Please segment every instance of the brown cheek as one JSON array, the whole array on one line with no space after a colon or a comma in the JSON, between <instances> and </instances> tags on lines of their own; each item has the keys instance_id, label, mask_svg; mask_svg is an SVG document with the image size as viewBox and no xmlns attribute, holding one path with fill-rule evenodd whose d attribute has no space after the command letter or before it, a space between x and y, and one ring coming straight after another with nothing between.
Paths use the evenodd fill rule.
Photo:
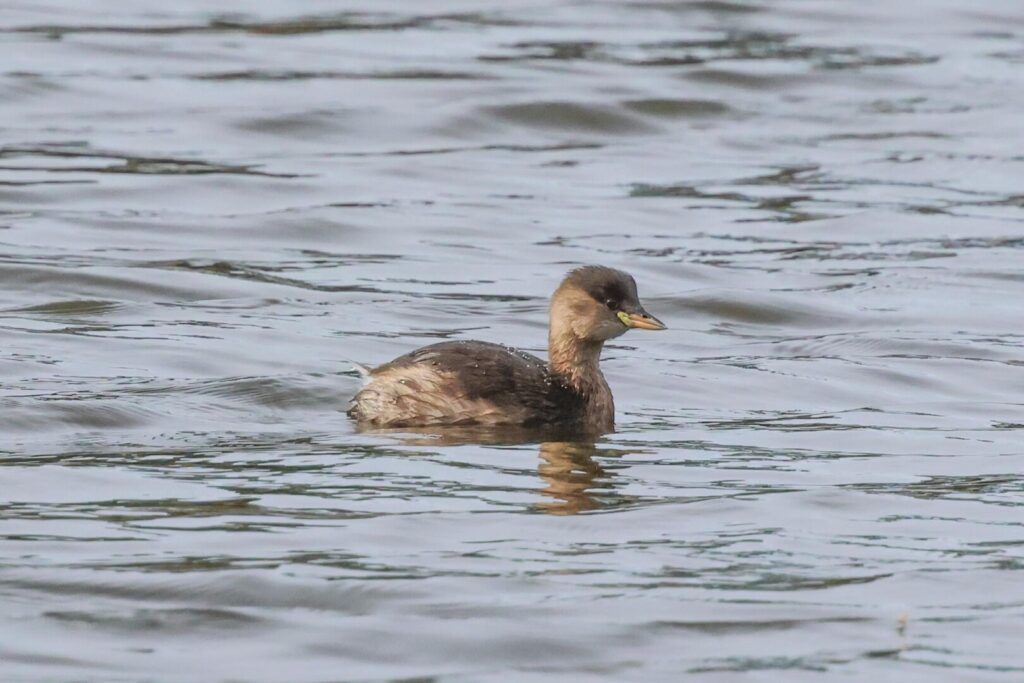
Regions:
<instances>
[{"instance_id":1,"label":"brown cheek","mask_svg":"<svg viewBox=\"0 0 1024 683\"><path fill-rule=\"evenodd\" d=\"M588 317L589 307L590 309L588 302L581 300L574 300L571 305L571 310L574 318L583 319Z\"/></svg>"},{"instance_id":2,"label":"brown cheek","mask_svg":"<svg viewBox=\"0 0 1024 683\"><path fill-rule=\"evenodd\" d=\"M582 339L587 337L588 323L582 318L577 317L574 321L572 326L574 333L577 337Z\"/></svg>"},{"instance_id":3,"label":"brown cheek","mask_svg":"<svg viewBox=\"0 0 1024 683\"><path fill-rule=\"evenodd\" d=\"M591 326L591 317L588 304L583 301L577 301L572 304L571 308L573 317L572 328L575 335L579 338L585 338L587 335L587 331Z\"/></svg>"},{"instance_id":4,"label":"brown cheek","mask_svg":"<svg viewBox=\"0 0 1024 683\"><path fill-rule=\"evenodd\" d=\"M618 336L625 331L624 327L616 321L615 324L609 321L602 324L601 332L605 339L610 339Z\"/></svg>"}]
</instances>

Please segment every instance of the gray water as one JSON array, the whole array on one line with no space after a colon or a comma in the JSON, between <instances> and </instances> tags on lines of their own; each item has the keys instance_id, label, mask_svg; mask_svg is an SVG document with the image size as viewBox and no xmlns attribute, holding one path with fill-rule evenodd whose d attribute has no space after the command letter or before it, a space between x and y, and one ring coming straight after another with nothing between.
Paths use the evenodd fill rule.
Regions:
<instances>
[{"instance_id":1,"label":"gray water","mask_svg":"<svg viewBox=\"0 0 1024 683\"><path fill-rule=\"evenodd\" d=\"M306 1L214 2L8 0L0 12L0 674L3 682L508 680L651 681L1024 681L1024 8L1016 0L848 1ZM360 383L349 362L379 363L434 340L481 338L544 353L547 297L568 267L597 262L631 271L649 310L670 325L666 333L631 332L606 348L603 367L616 396L618 431L591 445L413 434L357 433L342 411Z\"/></svg>"}]
</instances>

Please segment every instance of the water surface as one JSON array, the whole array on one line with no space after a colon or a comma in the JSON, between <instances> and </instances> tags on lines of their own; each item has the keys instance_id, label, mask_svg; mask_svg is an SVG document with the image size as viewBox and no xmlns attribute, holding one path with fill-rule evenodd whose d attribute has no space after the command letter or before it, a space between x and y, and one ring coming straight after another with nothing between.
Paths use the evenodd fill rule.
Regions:
<instances>
[{"instance_id":1,"label":"water surface","mask_svg":"<svg viewBox=\"0 0 1024 683\"><path fill-rule=\"evenodd\" d=\"M655 1L250 2L232 12L213 2L15 2L0 13L0 671L3 681L324 681L737 680L1019 681L1024 675L1024 308L1024 11L1013 2ZM434 340L481 338L544 353L547 297L568 267L594 261L631 271L649 308L671 331L627 334L606 349L604 367L617 399L619 431L593 444L357 433L341 411L360 383L349 362L379 363Z\"/></svg>"}]
</instances>

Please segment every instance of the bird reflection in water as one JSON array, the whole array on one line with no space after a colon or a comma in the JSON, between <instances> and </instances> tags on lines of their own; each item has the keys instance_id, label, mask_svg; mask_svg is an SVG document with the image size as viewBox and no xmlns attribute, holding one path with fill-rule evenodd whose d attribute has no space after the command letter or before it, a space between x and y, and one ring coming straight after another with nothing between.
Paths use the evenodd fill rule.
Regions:
<instances>
[{"instance_id":1,"label":"bird reflection in water","mask_svg":"<svg viewBox=\"0 0 1024 683\"><path fill-rule=\"evenodd\" d=\"M600 452L593 443L552 441L540 443L538 473L547 485L540 493L553 499L539 504L538 508L550 514L569 515L605 507L602 502L592 491L613 489L614 485L607 470L593 458Z\"/></svg>"},{"instance_id":2,"label":"bird reflection in water","mask_svg":"<svg viewBox=\"0 0 1024 683\"><path fill-rule=\"evenodd\" d=\"M570 515L604 508L620 502L613 493L615 486L612 474L595 457L620 457L629 452L620 449L600 448L591 440L572 440L570 434L556 431L541 431L518 428L500 428L465 427L440 430L401 430L399 438L403 444L417 446L498 445L504 446L534 444L539 445L539 460L537 472L545 486L538 491L548 499L537 504L536 509L552 515ZM374 433L388 433L392 430L365 430Z\"/></svg>"}]
</instances>

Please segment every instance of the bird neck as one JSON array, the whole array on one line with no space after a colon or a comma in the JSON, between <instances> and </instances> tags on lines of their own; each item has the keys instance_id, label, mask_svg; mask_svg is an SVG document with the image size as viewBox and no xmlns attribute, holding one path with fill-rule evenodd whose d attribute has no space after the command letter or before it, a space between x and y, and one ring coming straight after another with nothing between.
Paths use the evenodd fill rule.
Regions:
<instances>
[{"instance_id":1,"label":"bird neck","mask_svg":"<svg viewBox=\"0 0 1024 683\"><path fill-rule=\"evenodd\" d=\"M552 372L563 378L567 384L582 394L591 395L609 390L599 367L600 357L604 342L587 342L580 339L569 330L560 330L553 328L549 335L549 362Z\"/></svg>"}]
</instances>

